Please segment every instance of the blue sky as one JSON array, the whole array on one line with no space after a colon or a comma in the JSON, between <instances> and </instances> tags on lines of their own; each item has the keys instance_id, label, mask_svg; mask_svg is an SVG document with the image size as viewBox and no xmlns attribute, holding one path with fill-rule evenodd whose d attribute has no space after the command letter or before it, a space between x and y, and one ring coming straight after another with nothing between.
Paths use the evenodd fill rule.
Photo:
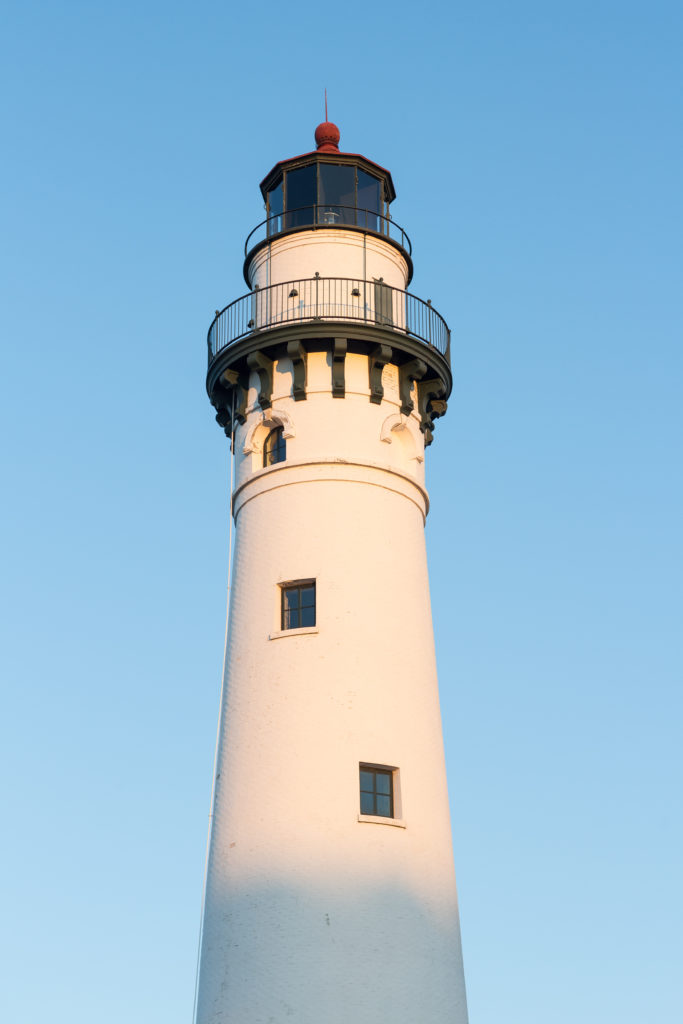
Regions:
<instances>
[{"instance_id":1,"label":"blue sky","mask_svg":"<svg viewBox=\"0 0 683 1024\"><path fill-rule=\"evenodd\" d=\"M391 168L398 194L393 213L414 241L414 293L432 300L453 328L454 395L426 460L432 510L427 528L471 1024L679 1024L681 1018L681 540L681 234L683 10L677 3L504 3L285 7L194 3L42 4L29 2L4 7L0 35L5 156L0 167L2 327L2 625L4 830L0 1016L21 1024L190 1022L225 610L228 452L204 393L205 333L215 310L242 293L242 241L263 214L257 184L275 161L311 148L326 85L343 146Z\"/></svg>"}]
</instances>

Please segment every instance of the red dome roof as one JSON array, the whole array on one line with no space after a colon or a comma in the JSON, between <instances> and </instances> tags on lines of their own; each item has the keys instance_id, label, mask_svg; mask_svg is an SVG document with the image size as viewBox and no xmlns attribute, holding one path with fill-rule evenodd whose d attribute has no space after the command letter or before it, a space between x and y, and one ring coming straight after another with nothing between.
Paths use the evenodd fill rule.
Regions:
<instances>
[{"instance_id":1,"label":"red dome roof","mask_svg":"<svg viewBox=\"0 0 683 1024\"><path fill-rule=\"evenodd\" d=\"M338 127L332 122L326 121L318 125L315 131L315 140L318 151L325 152L339 152L338 146L340 139L340 132Z\"/></svg>"}]
</instances>

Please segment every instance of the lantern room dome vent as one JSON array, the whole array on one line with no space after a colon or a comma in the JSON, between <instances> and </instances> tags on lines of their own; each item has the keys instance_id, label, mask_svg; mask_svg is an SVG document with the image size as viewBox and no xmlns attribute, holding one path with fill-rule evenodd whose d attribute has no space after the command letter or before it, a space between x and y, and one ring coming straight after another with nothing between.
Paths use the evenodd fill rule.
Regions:
<instances>
[{"instance_id":1,"label":"lantern room dome vent","mask_svg":"<svg viewBox=\"0 0 683 1024\"><path fill-rule=\"evenodd\" d=\"M339 152L340 130L333 122L325 121L318 125L315 131L315 140L318 152Z\"/></svg>"}]
</instances>

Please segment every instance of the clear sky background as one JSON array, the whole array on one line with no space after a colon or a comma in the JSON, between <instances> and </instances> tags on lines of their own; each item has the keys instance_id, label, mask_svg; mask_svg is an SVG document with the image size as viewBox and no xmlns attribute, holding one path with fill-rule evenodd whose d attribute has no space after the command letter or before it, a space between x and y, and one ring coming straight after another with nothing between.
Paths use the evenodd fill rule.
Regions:
<instances>
[{"instance_id":1,"label":"clear sky background","mask_svg":"<svg viewBox=\"0 0 683 1024\"><path fill-rule=\"evenodd\" d=\"M426 458L432 505L427 531L471 1024L680 1024L683 902L681 796L681 481L683 8L679 2L505 2L395 4L41 3L5 3L0 24L1 160L2 486L2 879L0 1020L22 1024L190 1024L224 626L227 555L228 448L204 393L206 332L215 310L245 292L241 274L243 238L264 215L257 183L277 160L311 149L326 85L343 146L391 168L398 193L393 214L414 241L416 295L431 299L453 328L454 395Z\"/></svg>"}]
</instances>

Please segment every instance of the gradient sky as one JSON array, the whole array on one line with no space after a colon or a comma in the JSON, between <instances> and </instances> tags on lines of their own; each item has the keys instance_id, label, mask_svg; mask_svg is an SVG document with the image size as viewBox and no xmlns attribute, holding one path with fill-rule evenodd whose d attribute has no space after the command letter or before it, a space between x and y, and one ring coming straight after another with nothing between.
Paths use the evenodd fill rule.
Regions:
<instances>
[{"instance_id":1,"label":"gradient sky","mask_svg":"<svg viewBox=\"0 0 683 1024\"><path fill-rule=\"evenodd\" d=\"M416 295L432 299L453 329L454 395L426 458L432 509L427 530L471 1024L679 1024L682 1019L681 644L682 97L683 7L674 1L340 5L7 2L0 17L0 78L4 121L1 178L2 398L2 743L3 809L0 1019L16 1024L190 1024L224 624L227 556L228 448L204 393L205 335L214 311L245 291L241 271L243 238L264 215L257 183L277 160L311 149L326 85L343 147L391 168L399 196L392 211L414 241Z\"/></svg>"}]
</instances>

